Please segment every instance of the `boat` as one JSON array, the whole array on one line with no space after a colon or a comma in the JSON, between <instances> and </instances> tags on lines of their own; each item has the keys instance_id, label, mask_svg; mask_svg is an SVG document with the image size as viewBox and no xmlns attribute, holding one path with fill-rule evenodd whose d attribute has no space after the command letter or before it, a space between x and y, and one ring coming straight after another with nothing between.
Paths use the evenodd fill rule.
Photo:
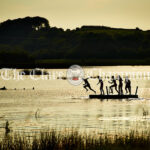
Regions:
<instances>
[{"instance_id":1,"label":"boat","mask_svg":"<svg viewBox=\"0 0 150 150\"><path fill-rule=\"evenodd\" d=\"M108 91L108 89L106 86L107 95L89 95L89 98L92 99L127 99L134 98L138 98L137 91L138 93L138 85L136 88L135 94L123 95L124 94L120 95L119 94L117 95L110 95Z\"/></svg>"}]
</instances>

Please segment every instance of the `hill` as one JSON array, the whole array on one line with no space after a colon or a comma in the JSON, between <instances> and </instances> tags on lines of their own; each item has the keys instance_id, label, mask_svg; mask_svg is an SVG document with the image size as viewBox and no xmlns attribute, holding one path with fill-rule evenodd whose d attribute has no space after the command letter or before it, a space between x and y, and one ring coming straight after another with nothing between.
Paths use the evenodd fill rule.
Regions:
<instances>
[{"instance_id":1,"label":"hill","mask_svg":"<svg viewBox=\"0 0 150 150\"><path fill-rule=\"evenodd\" d=\"M51 27L48 20L44 18L40 17L28 17L12 20L8 20L4 22L0 23L0 67L30 68L37 67L67 67L73 63L77 63L81 65L150 65L150 31L143 31L139 28L133 29L128 29L114 28L103 26L82 26L81 28L77 28L73 30L68 29L65 31L61 28Z\"/></svg>"}]
</instances>

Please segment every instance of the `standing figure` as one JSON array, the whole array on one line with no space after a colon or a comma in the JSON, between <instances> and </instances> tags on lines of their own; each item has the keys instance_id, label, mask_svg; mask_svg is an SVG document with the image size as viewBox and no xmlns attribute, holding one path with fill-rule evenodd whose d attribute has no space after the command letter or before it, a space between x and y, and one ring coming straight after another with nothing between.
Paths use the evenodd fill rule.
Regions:
<instances>
[{"instance_id":1,"label":"standing figure","mask_svg":"<svg viewBox=\"0 0 150 150\"><path fill-rule=\"evenodd\" d=\"M99 81L97 84L97 85L100 84L100 91L101 95L105 95L103 87L103 81L100 76L97 77Z\"/></svg>"},{"instance_id":2,"label":"standing figure","mask_svg":"<svg viewBox=\"0 0 150 150\"><path fill-rule=\"evenodd\" d=\"M126 95L129 91L130 96L131 94L131 82L127 76L125 79L125 85Z\"/></svg>"},{"instance_id":3,"label":"standing figure","mask_svg":"<svg viewBox=\"0 0 150 150\"><path fill-rule=\"evenodd\" d=\"M86 90L87 92L88 90L88 88L96 94L96 91L92 89L89 82L88 81L89 78L84 78L86 79L83 78L84 83L83 86Z\"/></svg>"},{"instance_id":4,"label":"standing figure","mask_svg":"<svg viewBox=\"0 0 150 150\"><path fill-rule=\"evenodd\" d=\"M118 90L119 88L118 92L119 90L119 95L123 95L123 81L120 75L118 76L119 84L118 88L119 86Z\"/></svg>"},{"instance_id":5,"label":"standing figure","mask_svg":"<svg viewBox=\"0 0 150 150\"><path fill-rule=\"evenodd\" d=\"M109 88L109 93L112 93L113 95L113 86L117 92L118 93L119 93L117 89L117 85L116 80L114 76L112 76L111 81L107 81L111 84L112 84Z\"/></svg>"}]
</instances>

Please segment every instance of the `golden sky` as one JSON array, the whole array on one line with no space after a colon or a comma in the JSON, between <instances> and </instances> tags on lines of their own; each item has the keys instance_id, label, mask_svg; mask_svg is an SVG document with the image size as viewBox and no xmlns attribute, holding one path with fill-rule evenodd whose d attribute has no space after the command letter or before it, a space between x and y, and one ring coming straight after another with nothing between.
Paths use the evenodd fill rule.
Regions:
<instances>
[{"instance_id":1,"label":"golden sky","mask_svg":"<svg viewBox=\"0 0 150 150\"><path fill-rule=\"evenodd\" d=\"M144 30L150 29L150 0L0 0L0 22L4 21L8 19L13 19L21 17L30 16L37 16L46 17L49 21L51 26L55 26L64 28L64 29L68 28L72 29L84 25L101 25L113 27L132 28L138 27Z\"/></svg>"}]
</instances>

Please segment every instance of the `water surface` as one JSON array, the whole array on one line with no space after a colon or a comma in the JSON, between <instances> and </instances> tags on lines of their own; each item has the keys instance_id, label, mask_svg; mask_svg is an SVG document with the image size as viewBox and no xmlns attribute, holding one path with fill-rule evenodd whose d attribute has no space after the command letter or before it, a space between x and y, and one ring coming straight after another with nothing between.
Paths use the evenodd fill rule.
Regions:
<instances>
[{"instance_id":1,"label":"water surface","mask_svg":"<svg viewBox=\"0 0 150 150\"><path fill-rule=\"evenodd\" d=\"M93 93L91 91L87 92L83 89L82 84L79 86L74 86L69 84L67 80L61 80L55 79L43 80L41 79L36 81L31 79L29 76L24 77L24 80L20 80L12 79L7 81L0 78L0 87L5 86L9 89L6 91L0 91L0 132L4 134L4 126L7 119L9 121L12 132L16 131L27 132L34 132L47 129L52 127L60 129L63 128L73 128L71 127L79 128L82 130L95 130L99 132L109 132L113 133L117 131L122 132L126 132L130 129L147 130L149 129L150 121L150 117L148 113L147 116L143 116L143 111L150 111L150 91L149 89L150 85L150 81L147 74L145 74L145 78L139 79L132 79L132 93L135 93L135 89L138 84L139 88L138 94L140 98L135 100L136 99L124 100L102 100L94 99L92 100L88 98L88 95ZM113 67L96 67L96 69L100 69L107 74L109 71L126 72L147 72L150 70L150 66L115 66ZM99 93L99 86L96 85L98 81L95 79L90 79L91 86ZM66 75L66 69L51 69L47 70L51 72L58 71L62 71ZM84 68L85 72L91 71L94 67ZM105 78L104 86L108 85L108 82ZM98 72L96 70L93 76L96 76ZM35 90L32 90L33 86L35 87ZM11 72L12 77L15 76Z\"/></svg>"}]
</instances>

